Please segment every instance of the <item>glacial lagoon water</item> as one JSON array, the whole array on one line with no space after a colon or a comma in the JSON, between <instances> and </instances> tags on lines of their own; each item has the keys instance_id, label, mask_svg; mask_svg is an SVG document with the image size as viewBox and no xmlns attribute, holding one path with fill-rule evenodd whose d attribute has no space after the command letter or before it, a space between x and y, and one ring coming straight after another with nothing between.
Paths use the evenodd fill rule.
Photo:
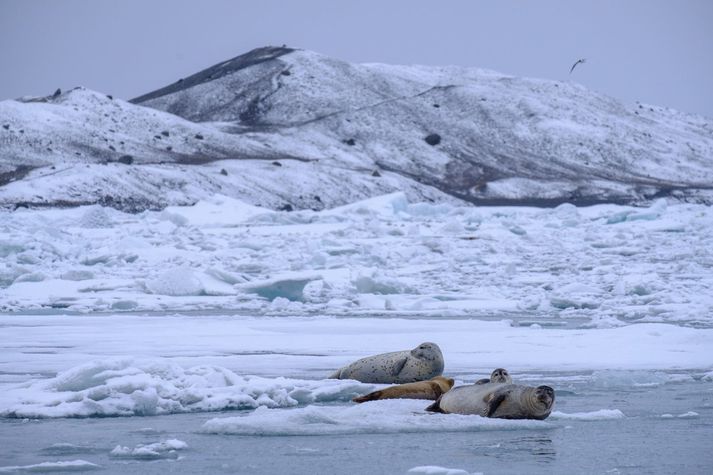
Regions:
<instances>
[{"instance_id":1,"label":"glacial lagoon water","mask_svg":"<svg viewBox=\"0 0 713 475\"><path fill-rule=\"evenodd\" d=\"M632 386L631 381L647 379L645 373L632 374L627 384L625 372L594 384L585 374L547 375L560 381L555 410L564 414L591 413L592 408L617 408L624 416L554 416L537 428L512 428L458 432L441 431L393 433L389 432L288 436L263 436L208 434L199 431L206 421L216 417L249 415L251 411L240 411L124 417L37 419L0 419L0 467L25 466L61 460L82 460L98 465L91 471L107 474L147 474L178 473L209 474L383 474L406 473L414 467L431 466L463 470L467 473L504 474L539 473L677 473L700 474L709 473L713 464L713 453L710 449L713 432L713 382L696 380L662 382ZM135 447L173 439L185 442L187 448L152 456L137 455L126 457L111 455L117 446ZM295 409L279 409L287 413ZM650 380L660 380L659 374Z\"/></svg>"}]
</instances>

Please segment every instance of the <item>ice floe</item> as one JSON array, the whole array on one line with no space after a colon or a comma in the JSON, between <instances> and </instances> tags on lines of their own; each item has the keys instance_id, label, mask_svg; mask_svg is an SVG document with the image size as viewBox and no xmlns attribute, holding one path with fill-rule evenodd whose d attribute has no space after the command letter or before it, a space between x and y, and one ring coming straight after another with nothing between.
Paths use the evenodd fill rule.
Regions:
<instances>
[{"instance_id":1,"label":"ice floe","mask_svg":"<svg viewBox=\"0 0 713 475\"><path fill-rule=\"evenodd\" d=\"M553 420L566 420L589 421L609 420L616 419L621 419L625 417L624 413L617 409L602 409L595 411L588 412L566 413L558 411L553 411L550 416Z\"/></svg>"},{"instance_id":2,"label":"ice floe","mask_svg":"<svg viewBox=\"0 0 713 475\"><path fill-rule=\"evenodd\" d=\"M175 364L159 360L137 361L129 359L88 363L63 372L52 378L8 389L0 399L0 417L31 417L35 418L148 415L173 413L238 409L253 409L259 407L288 407L317 402L346 402L355 396L371 391L375 386L348 380L313 381L284 378L268 378L253 376L240 376L225 368L210 366L198 366L185 369Z\"/></svg>"},{"instance_id":3,"label":"ice floe","mask_svg":"<svg viewBox=\"0 0 713 475\"><path fill-rule=\"evenodd\" d=\"M114 458L142 460L175 459L179 457L178 451L184 450L188 448L188 444L178 439L167 439L169 440L148 444L140 444L133 448L125 446L118 445L111 451L109 455Z\"/></svg>"},{"instance_id":4,"label":"ice floe","mask_svg":"<svg viewBox=\"0 0 713 475\"><path fill-rule=\"evenodd\" d=\"M445 431L456 432L499 430L541 430L555 427L545 421L491 419L473 415L439 414L429 413L424 410L429 402L420 400L384 400L359 405L343 406L312 405L288 410L262 407L242 416L209 419L202 427L201 432L218 434L272 436L375 433L441 432Z\"/></svg>"},{"instance_id":5,"label":"ice floe","mask_svg":"<svg viewBox=\"0 0 713 475\"><path fill-rule=\"evenodd\" d=\"M688 412L676 415L671 414L667 413L661 415L661 418L668 419L676 418L683 419L688 419L697 418L701 415L699 413L692 411L688 411Z\"/></svg>"},{"instance_id":6,"label":"ice floe","mask_svg":"<svg viewBox=\"0 0 713 475\"><path fill-rule=\"evenodd\" d=\"M708 206L657 202L648 208L605 205L578 208L564 203L555 209L457 206L451 204L409 203L404 193L393 193L333 209L318 211L274 212L217 195L193 205L131 215L96 206L65 209L0 211L0 311L194 311L220 309L263 315L292 313L429 316L508 318L526 313L535 319L560 319L595 328L614 327L636 322L665 322L712 326L713 301L708 290L713 284L713 251L706 241L713 232L713 213ZM285 305L281 298L302 305Z\"/></svg>"}]
</instances>

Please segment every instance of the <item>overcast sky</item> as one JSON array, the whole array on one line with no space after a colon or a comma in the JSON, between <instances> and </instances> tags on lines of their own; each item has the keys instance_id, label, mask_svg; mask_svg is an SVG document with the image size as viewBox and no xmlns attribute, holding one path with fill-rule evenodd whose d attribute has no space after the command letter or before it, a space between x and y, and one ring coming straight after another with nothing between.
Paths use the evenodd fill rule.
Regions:
<instances>
[{"instance_id":1,"label":"overcast sky","mask_svg":"<svg viewBox=\"0 0 713 475\"><path fill-rule=\"evenodd\" d=\"M0 99L50 94L58 87L67 88L80 85L127 99L135 97L256 47L281 44L308 49L351 62L382 62L396 64L460 65L487 68L514 75L576 81L590 88L629 102L640 101L713 117L713 0L480 1L348 0L193 0L0 0ZM588 59L569 76L569 67L580 57Z\"/></svg>"}]
</instances>

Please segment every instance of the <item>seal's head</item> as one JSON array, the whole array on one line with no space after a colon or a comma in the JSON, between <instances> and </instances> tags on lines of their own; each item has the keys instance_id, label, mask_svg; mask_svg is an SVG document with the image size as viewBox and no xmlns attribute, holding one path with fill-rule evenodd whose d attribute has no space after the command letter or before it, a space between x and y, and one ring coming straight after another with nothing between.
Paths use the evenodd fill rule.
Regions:
<instances>
[{"instance_id":1,"label":"seal's head","mask_svg":"<svg viewBox=\"0 0 713 475\"><path fill-rule=\"evenodd\" d=\"M502 368L497 368L491 373L490 382L493 383L511 383L512 379L509 374L507 370Z\"/></svg>"},{"instance_id":2,"label":"seal's head","mask_svg":"<svg viewBox=\"0 0 713 475\"><path fill-rule=\"evenodd\" d=\"M555 399L555 395L554 391L551 387L544 385L540 385L535 390L535 396L537 400L546 410L550 410L554 403Z\"/></svg>"},{"instance_id":3,"label":"seal's head","mask_svg":"<svg viewBox=\"0 0 713 475\"><path fill-rule=\"evenodd\" d=\"M442 360L443 358L441 351L438 345L434 343L428 342L424 342L417 347L411 350L411 355L416 358L431 361L438 360Z\"/></svg>"},{"instance_id":4,"label":"seal's head","mask_svg":"<svg viewBox=\"0 0 713 475\"><path fill-rule=\"evenodd\" d=\"M455 382L453 378L448 378L441 376L437 376L429 380L438 384L438 385L444 393L451 389L454 385Z\"/></svg>"}]
</instances>

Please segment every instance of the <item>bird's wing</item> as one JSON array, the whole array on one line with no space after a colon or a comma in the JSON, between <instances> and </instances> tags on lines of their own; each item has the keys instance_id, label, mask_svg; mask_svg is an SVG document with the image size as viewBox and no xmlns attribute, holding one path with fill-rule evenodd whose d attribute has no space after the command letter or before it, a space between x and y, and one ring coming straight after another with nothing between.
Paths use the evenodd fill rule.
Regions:
<instances>
[{"instance_id":1,"label":"bird's wing","mask_svg":"<svg viewBox=\"0 0 713 475\"><path fill-rule=\"evenodd\" d=\"M580 59L576 61L572 66L569 73L571 74L575 68L578 64L586 62L585 61L585 59Z\"/></svg>"}]
</instances>

